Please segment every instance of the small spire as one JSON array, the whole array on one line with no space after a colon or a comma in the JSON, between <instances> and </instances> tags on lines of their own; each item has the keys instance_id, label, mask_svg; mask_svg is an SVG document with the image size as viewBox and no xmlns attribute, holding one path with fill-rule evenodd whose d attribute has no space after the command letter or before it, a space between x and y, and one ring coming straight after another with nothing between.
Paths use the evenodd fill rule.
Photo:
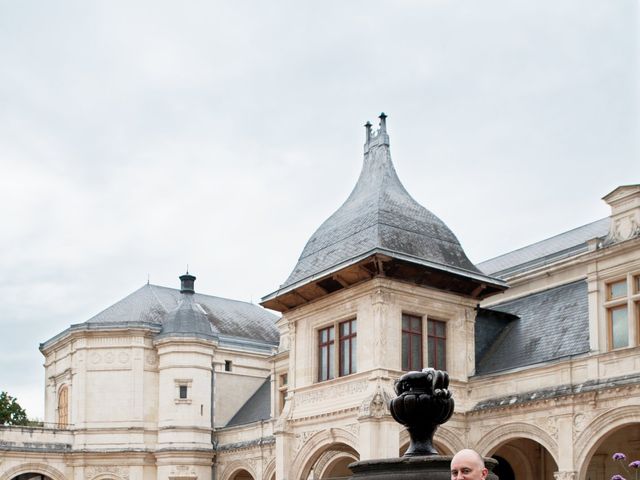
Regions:
<instances>
[{"instance_id":1,"label":"small spire","mask_svg":"<svg viewBox=\"0 0 640 480\"><path fill-rule=\"evenodd\" d=\"M366 143L370 143L369 142L371 138L372 129L372 125L368 120L365 125L364 125L366 129Z\"/></svg>"},{"instance_id":2,"label":"small spire","mask_svg":"<svg viewBox=\"0 0 640 480\"><path fill-rule=\"evenodd\" d=\"M387 115L383 112L379 115L380 123L380 132L382 133L386 133L386 121Z\"/></svg>"}]
</instances>

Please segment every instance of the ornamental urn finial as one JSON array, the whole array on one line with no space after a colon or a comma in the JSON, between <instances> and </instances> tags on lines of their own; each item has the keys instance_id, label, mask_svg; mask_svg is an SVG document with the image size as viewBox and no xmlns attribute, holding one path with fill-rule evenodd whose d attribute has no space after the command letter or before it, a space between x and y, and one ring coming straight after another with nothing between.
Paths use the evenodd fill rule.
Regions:
<instances>
[{"instance_id":1,"label":"ornamental urn finial","mask_svg":"<svg viewBox=\"0 0 640 480\"><path fill-rule=\"evenodd\" d=\"M444 423L453 415L454 401L448 388L449 384L449 377L446 372L427 367L420 372L415 371L406 373L397 380L394 386L397 397L391 400L389 408L394 419L399 423L406 426L410 436L410 445L404 456L414 456L439 455L433 444L433 436L439 425Z\"/></svg>"}]
</instances>

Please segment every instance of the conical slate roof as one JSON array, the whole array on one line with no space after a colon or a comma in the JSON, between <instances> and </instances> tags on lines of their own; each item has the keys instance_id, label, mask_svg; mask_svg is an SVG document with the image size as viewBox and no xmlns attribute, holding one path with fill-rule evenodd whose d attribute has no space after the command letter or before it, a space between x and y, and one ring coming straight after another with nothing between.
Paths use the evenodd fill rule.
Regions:
<instances>
[{"instance_id":1,"label":"conical slate roof","mask_svg":"<svg viewBox=\"0 0 640 480\"><path fill-rule=\"evenodd\" d=\"M441 266L460 274L483 275L468 259L455 235L438 217L415 201L400 182L393 165L390 153L389 138L386 129L386 117L383 113L380 117L380 128L376 134L372 133L370 124L366 124L367 134L362 171L355 187L343 205L320 226L307 243L294 269L281 287L279 291L331 270L340 265L369 252L380 251L426 262L431 265Z\"/></svg>"},{"instance_id":2,"label":"conical slate roof","mask_svg":"<svg viewBox=\"0 0 640 480\"><path fill-rule=\"evenodd\" d=\"M162 322L162 330L158 337L194 336L196 337L213 339L217 337L216 332L214 332L213 325L209 320L203 308L197 303L193 301L193 294L182 293L181 298L177 306L166 315Z\"/></svg>"}]
</instances>

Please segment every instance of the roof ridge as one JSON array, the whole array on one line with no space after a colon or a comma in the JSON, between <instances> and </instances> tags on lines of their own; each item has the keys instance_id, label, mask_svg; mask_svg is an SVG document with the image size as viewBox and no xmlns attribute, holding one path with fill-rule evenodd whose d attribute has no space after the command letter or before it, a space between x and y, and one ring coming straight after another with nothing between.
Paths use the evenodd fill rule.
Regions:
<instances>
[{"instance_id":1,"label":"roof ridge","mask_svg":"<svg viewBox=\"0 0 640 480\"><path fill-rule=\"evenodd\" d=\"M563 236L575 231L576 231L603 221L611 218L608 216L582 225L557 234L551 236L535 242L531 243L494 257L489 258L478 263L475 265L478 266L484 264L515 253L540 244L546 242L555 238ZM575 245L578 245L584 242L580 242Z\"/></svg>"},{"instance_id":2,"label":"roof ridge","mask_svg":"<svg viewBox=\"0 0 640 480\"><path fill-rule=\"evenodd\" d=\"M153 285L149 284L147 284L157 302L158 302L165 312L166 313L170 312L169 311L165 305L162 302L152 287L154 287Z\"/></svg>"}]
</instances>

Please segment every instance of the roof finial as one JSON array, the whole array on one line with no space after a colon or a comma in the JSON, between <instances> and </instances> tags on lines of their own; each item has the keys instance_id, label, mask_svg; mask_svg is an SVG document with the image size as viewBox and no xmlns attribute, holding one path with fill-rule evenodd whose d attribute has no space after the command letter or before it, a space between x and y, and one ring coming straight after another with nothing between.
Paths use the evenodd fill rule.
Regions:
<instances>
[{"instance_id":1,"label":"roof finial","mask_svg":"<svg viewBox=\"0 0 640 480\"><path fill-rule=\"evenodd\" d=\"M364 125L366 129L366 143L370 143L369 142L371 138L372 129L372 125L368 120Z\"/></svg>"},{"instance_id":2,"label":"roof finial","mask_svg":"<svg viewBox=\"0 0 640 480\"><path fill-rule=\"evenodd\" d=\"M189 272L189 267L187 263L186 268L186 273L188 276Z\"/></svg>"},{"instance_id":3,"label":"roof finial","mask_svg":"<svg viewBox=\"0 0 640 480\"><path fill-rule=\"evenodd\" d=\"M383 112L379 115L380 123L380 132L382 133L386 133L386 121L387 115Z\"/></svg>"}]
</instances>

